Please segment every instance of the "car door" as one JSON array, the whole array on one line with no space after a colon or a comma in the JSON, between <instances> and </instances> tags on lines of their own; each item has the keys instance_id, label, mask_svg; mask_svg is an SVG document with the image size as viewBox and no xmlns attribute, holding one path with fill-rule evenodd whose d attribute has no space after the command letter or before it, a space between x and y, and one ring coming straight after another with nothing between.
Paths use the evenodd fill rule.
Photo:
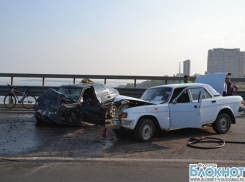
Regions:
<instances>
[{"instance_id":1,"label":"car door","mask_svg":"<svg viewBox=\"0 0 245 182\"><path fill-rule=\"evenodd\" d=\"M171 129L178 128L200 128L202 127L200 110L202 99L202 93L203 95L202 87L188 87L182 91L170 104L169 102L169 107L170 123ZM191 102L191 89L195 89L193 88L197 88L201 89L197 97L199 98L197 102Z\"/></svg>"},{"instance_id":2,"label":"car door","mask_svg":"<svg viewBox=\"0 0 245 182\"><path fill-rule=\"evenodd\" d=\"M108 94L108 98L107 96L109 102L112 102L117 95L118 97L118 92L116 92L116 90L110 86L106 85L103 85L103 87L107 90Z\"/></svg>"},{"instance_id":3,"label":"car door","mask_svg":"<svg viewBox=\"0 0 245 182\"><path fill-rule=\"evenodd\" d=\"M117 95L116 90L109 86L105 85L102 86L107 90L107 95L105 96L105 100L106 99L104 103L105 107L110 107L112 102L113 102L115 98L118 94Z\"/></svg>"},{"instance_id":4,"label":"car door","mask_svg":"<svg viewBox=\"0 0 245 182\"><path fill-rule=\"evenodd\" d=\"M203 93L201 109L202 124L207 124L212 123L216 120L218 109L217 104L218 100L216 100L214 96L213 98L212 96L204 87L203 91L204 95Z\"/></svg>"},{"instance_id":5,"label":"car door","mask_svg":"<svg viewBox=\"0 0 245 182\"><path fill-rule=\"evenodd\" d=\"M99 102L103 105L105 104L108 99L108 93L106 89L101 85L95 85L93 86L96 94L96 96Z\"/></svg>"}]
</instances>

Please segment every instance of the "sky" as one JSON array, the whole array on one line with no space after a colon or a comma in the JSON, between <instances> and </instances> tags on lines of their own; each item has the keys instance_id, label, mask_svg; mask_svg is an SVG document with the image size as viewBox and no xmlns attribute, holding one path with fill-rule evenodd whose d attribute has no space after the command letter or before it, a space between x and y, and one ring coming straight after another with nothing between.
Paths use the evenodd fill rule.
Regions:
<instances>
[{"instance_id":1,"label":"sky","mask_svg":"<svg viewBox=\"0 0 245 182\"><path fill-rule=\"evenodd\" d=\"M32 73L57 74L123 75L170 76L179 72L179 62L189 59L191 60L191 75L196 73L203 74L207 69L207 55L209 49L218 48L240 48L241 51L245 51L245 0L121 0L7 0L0 0L0 73Z\"/></svg>"}]
</instances>

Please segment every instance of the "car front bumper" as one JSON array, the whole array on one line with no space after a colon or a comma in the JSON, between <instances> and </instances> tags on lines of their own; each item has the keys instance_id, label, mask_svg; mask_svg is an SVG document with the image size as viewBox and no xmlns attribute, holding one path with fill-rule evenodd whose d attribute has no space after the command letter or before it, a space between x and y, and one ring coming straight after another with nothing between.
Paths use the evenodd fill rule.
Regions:
<instances>
[{"instance_id":1,"label":"car front bumper","mask_svg":"<svg viewBox=\"0 0 245 182\"><path fill-rule=\"evenodd\" d=\"M125 128L132 130L134 129L134 120L126 119L113 119L112 121L113 123Z\"/></svg>"},{"instance_id":2,"label":"car front bumper","mask_svg":"<svg viewBox=\"0 0 245 182\"><path fill-rule=\"evenodd\" d=\"M50 124L50 122L58 124L63 124L65 123L65 119L56 113L55 112L51 112L47 110L38 109L36 112L36 116L43 120L44 121L49 122Z\"/></svg>"}]
</instances>

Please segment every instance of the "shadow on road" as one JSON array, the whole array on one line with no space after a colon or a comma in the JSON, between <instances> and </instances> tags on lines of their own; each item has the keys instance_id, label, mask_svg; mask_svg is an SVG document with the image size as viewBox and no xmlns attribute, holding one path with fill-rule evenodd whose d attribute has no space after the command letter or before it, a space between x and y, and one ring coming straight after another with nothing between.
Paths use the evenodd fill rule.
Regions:
<instances>
[{"instance_id":1,"label":"shadow on road","mask_svg":"<svg viewBox=\"0 0 245 182\"><path fill-rule=\"evenodd\" d=\"M134 135L132 131L123 130L119 129L115 129L113 130L116 135L118 139L109 149L108 147L108 151L111 155L114 154L124 154L122 153L128 154L132 154L140 152L153 151L157 151L171 149L172 145L170 144L176 144L183 140L187 142L185 143L181 142L183 143L185 147L191 137L210 136L216 134L212 129L210 126L208 126L201 129L191 128L182 129L170 131L158 131L154 136L153 140L150 142L138 142L134 139Z\"/></svg>"},{"instance_id":2,"label":"shadow on road","mask_svg":"<svg viewBox=\"0 0 245 182\"><path fill-rule=\"evenodd\" d=\"M55 156L78 157L92 157L117 156L123 154L136 154L141 152L162 151L170 149L175 145L182 142L182 145L187 143L190 137L210 136L215 134L211 127L207 127L200 129L184 129L169 131L162 131L156 133L152 142L145 142L143 143L135 141L134 137L132 132L123 132L116 126L112 124L107 124L107 138L101 138L102 127L88 124L84 124L80 127L75 127L64 125L53 125L47 124L39 126L36 126L34 117L17 118L17 117L10 119L10 122L6 122L0 123L0 156L32 155L33 156Z\"/></svg>"}]
</instances>

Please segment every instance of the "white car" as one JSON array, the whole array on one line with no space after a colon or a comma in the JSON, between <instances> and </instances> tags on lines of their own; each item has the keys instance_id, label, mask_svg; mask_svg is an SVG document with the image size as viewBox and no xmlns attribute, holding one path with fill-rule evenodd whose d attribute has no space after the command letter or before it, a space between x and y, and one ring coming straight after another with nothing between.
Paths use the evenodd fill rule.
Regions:
<instances>
[{"instance_id":1,"label":"white car","mask_svg":"<svg viewBox=\"0 0 245 182\"><path fill-rule=\"evenodd\" d=\"M151 140L156 129L160 129L168 131L170 130L184 128L201 128L205 125L212 124L213 129L218 133L223 134L227 132L230 129L231 125L236 123L235 118L243 113L244 109L244 102L241 96L234 96L224 97L208 84L198 83L191 84L179 84L165 85L149 88L144 93L140 99L122 96L119 96L113 101L119 108L118 118L113 120L113 122L118 124L122 127L134 131L134 134L137 140L142 141L147 141ZM224 73L222 77L218 76L222 86L224 85L225 75ZM214 75L213 77L207 76L213 79L218 77ZM198 80L205 80L205 76L200 79ZM223 89L218 89L222 92L223 92Z\"/></svg>"}]
</instances>

